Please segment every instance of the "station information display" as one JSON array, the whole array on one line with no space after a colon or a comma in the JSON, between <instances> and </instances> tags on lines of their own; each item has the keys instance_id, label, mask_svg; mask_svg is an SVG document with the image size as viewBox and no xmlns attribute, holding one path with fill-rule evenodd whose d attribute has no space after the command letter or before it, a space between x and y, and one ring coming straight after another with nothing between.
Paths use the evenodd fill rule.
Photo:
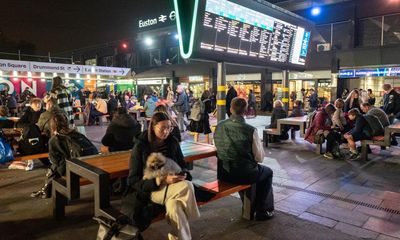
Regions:
<instances>
[{"instance_id":1,"label":"station information display","mask_svg":"<svg viewBox=\"0 0 400 240\"><path fill-rule=\"evenodd\" d=\"M311 24L305 20L293 14L280 9L271 5L265 5L255 1L235 0L174 0L178 23L178 31L181 35L180 40L186 48L181 48L181 55L185 58L201 59L230 62L262 66L271 66L289 69L293 67L303 68L306 63L309 43L311 39ZM190 1L194 2L193 8L179 9L179 2L187 7ZM193 18L189 18L187 12L193 12ZM185 23L188 27L192 19L191 27L184 28ZM186 18L181 17L186 14ZM191 35L189 43L189 34Z\"/></svg>"},{"instance_id":2,"label":"station information display","mask_svg":"<svg viewBox=\"0 0 400 240\"><path fill-rule=\"evenodd\" d=\"M203 22L203 29L200 48L212 51L223 52L233 56L236 55L246 56L250 58L256 58L261 61L269 61L305 65L309 41L310 41L310 32L301 27L280 20L226 0L207 0Z\"/></svg>"}]
</instances>

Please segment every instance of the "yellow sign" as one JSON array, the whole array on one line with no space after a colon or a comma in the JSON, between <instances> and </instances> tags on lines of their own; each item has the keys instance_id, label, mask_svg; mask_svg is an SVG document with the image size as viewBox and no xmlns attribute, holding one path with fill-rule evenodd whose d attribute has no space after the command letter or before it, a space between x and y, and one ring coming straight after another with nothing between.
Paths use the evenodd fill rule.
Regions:
<instances>
[{"instance_id":1,"label":"yellow sign","mask_svg":"<svg viewBox=\"0 0 400 240\"><path fill-rule=\"evenodd\" d=\"M226 100L217 100L217 105L220 106L225 106L226 104Z\"/></svg>"},{"instance_id":2,"label":"yellow sign","mask_svg":"<svg viewBox=\"0 0 400 240\"><path fill-rule=\"evenodd\" d=\"M284 103L288 103L289 102L289 98L282 98L282 102Z\"/></svg>"},{"instance_id":3,"label":"yellow sign","mask_svg":"<svg viewBox=\"0 0 400 240\"><path fill-rule=\"evenodd\" d=\"M217 86L217 90L218 92L222 92L226 91L226 86L224 85L220 86Z\"/></svg>"},{"instance_id":4,"label":"yellow sign","mask_svg":"<svg viewBox=\"0 0 400 240\"><path fill-rule=\"evenodd\" d=\"M289 88L282 88L282 91L285 92L289 92Z\"/></svg>"}]
</instances>

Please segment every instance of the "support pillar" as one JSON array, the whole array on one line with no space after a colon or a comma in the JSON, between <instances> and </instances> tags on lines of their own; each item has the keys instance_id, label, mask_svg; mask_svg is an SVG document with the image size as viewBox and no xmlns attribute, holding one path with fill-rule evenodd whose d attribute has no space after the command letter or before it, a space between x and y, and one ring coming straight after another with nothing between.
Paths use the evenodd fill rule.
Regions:
<instances>
[{"instance_id":1,"label":"support pillar","mask_svg":"<svg viewBox=\"0 0 400 240\"><path fill-rule=\"evenodd\" d=\"M217 71L217 120L218 122L225 119L226 111L226 64L223 62L218 62Z\"/></svg>"},{"instance_id":2,"label":"support pillar","mask_svg":"<svg viewBox=\"0 0 400 240\"><path fill-rule=\"evenodd\" d=\"M282 101L284 104L284 108L287 112L289 109L289 71L287 70L283 70L282 73Z\"/></svg>"}]
</instances>

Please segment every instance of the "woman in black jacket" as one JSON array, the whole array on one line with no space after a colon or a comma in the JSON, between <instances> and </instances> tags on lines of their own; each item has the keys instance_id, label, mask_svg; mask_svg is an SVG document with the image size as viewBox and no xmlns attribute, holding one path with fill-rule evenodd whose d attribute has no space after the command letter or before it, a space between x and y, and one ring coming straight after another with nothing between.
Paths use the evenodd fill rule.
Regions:
<instances>
[{"instance_id":1,"label":"woman in black jacket","mask_svg":"<svg viewBox=\"0 0 400 240\"><path fill-rule=\"evenodd\" d=\"M102 144L108 147L110 152L128 150L132 149L133 145L133 138L141 132L141 126L133 117L129 115L124 107L119 107L114 113L113 118L110 124L107 129L106 133L102 139Z\"/></svg>"},{"instance_id":2,"label":"woman in black jacket","mask_svg":"<svg viewBox=\"0 0 400 240\"><path fill-rule=\"evenodd\" d=\"M198 218L200 215L196 203L193 186L191 182L185 180L190 180L191 176L186 169L186 164L178 141L170 134L173 128L169 118L165 113L157 112L152 117L148 130L145 131L136 138L130 161L130 167L128 181L128 191L122 202L122 212L131 218L134 224L142 231L150 225L152 219L160 212L153 209L159 210L164 205L166 209L166 217L174 230L168 235L169 239L191 239L189 220ZM144 170L149 155L156 152L160 153L176 162L182 169L183 174L177 175L168 175L164 177L143 180Z\"/></svg>"}]
</instances>

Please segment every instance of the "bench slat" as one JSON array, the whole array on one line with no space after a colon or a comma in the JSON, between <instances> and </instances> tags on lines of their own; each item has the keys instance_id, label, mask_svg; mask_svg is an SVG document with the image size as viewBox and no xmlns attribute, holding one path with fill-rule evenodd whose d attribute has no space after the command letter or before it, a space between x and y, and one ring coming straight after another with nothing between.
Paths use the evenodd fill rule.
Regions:
<instances>
[{"instance_id":1,"label":"bench slat","mask_svg":"<svg viewBox=\"0 0 400 240\"><path fill-rule=\"evenodd\" d=\"M49 154L47 153L39 153L41 154L37 154L21 156L18 155L14 157L14 161L25 161L35 159L44 158L48 158L49 156Z\"/></svg>"}]
</instances>

